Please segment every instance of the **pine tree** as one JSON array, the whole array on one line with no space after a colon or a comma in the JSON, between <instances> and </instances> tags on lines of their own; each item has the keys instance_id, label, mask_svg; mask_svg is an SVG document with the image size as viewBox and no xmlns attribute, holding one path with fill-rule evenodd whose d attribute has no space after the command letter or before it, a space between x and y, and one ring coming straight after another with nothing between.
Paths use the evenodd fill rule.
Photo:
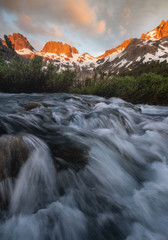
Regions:
<instances>
[{"instance_id":1,"label":"pine tree","mask_svg":"<svg viewBox=\"0 0 168 240\"><path fill-rule=\"evenodd\" d=\"M5 36L4 34L4 39L6 43L7 47L13 51L15 51L14 48L14 43L13 45L11 41L6 34Z\"/></svg>"}]
</instances>

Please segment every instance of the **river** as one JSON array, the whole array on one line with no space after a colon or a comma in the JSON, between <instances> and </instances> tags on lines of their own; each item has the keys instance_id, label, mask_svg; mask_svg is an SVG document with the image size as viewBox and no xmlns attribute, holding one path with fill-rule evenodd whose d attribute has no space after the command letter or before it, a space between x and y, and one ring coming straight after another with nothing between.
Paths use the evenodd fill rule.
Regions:
<instances>
[{"instance_id":1,"label":"river","mask_svg":"<svg viewBox=\"0 0 168 240\"><path fill-rule=\"evenodd\" d=\"M168 107L141 105L133 105L117 98L106 99L101 97L80 95L62 94L4 94L0 93L0 121L7 134L0 136L0 164L8 162L3 165L5 169L13 169L5 172L0 183L0 199L6 201L5 207L1 203L0 214L0 240L129 240L168 240ZM25 105L31 102L39 103L40 107L26 111ZM23 145L25 149L25 160L18 164L19 155L22 151ZM9 158L14 162L14 166L9 164ZM11 141L18 142L12 148ZM20 170L15 173L15 168Z\"/></svg>"}]
</instances>

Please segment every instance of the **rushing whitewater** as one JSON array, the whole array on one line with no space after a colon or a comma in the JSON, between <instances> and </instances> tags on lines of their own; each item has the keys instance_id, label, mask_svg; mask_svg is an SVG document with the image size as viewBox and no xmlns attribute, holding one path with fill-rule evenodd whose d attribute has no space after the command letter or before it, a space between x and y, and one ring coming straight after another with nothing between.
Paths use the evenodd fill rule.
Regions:
<instances>
[{"instance_id":1,"label":"rushing whitewater","mask_svg":"<svg viewBox=\"0 0 168 240\"><path fill-rule=\"evenodd\" d=\"M0 136L0 143L6 142L0 148L0 154L6 153L6 158L11 157L11 142L15 140L21 141L20 148L24 147L29 154L21 165L17 174L3 179L0 183L0 200L5 199L7 205L0 204L0 240L120 240L168 240L168 107L141 105L134 105L115 98L107 99L94 96L87 96L64 94L34 94L30 95L22 94L0 94L0 121L7 133ZM31 102L39 103L40 107L27 111L24 106ZM4 159L0 155L0 162ZM5 151L9 152L8 156Z\"/></svg>"}]
</instances>

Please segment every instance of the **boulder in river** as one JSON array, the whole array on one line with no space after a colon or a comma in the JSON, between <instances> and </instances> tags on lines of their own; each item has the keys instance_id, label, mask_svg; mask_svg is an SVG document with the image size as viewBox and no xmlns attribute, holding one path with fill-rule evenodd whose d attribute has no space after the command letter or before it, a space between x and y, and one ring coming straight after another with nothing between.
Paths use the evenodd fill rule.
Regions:
<instances>
[{"instance_id":1,"label":"boulder in river","mask_svg":"<svg viewBox=\"0 0 168 240\"><path fill-rule=\"evenodd\" d=\"M12 184L11 179L16 178L23 164L27 159L29 154L29 150L27 146L23 140L22 135L5 135L1 137L0 138L0 209L6 209L8 205L10 189Z\"/></svg>"},{"instance_id":2,"label":"boulder in river","mask_svg":"<svg viewBox=\"0 0 168 240\"><path fill-rule=\"evenodd\" d=\"M41 105L38 103L31 102L31 103L26 104L24 107L26 111L33 110L31 109L39 108Z\"/></svg>"},{"instance_id":3,"label":"boulder in river","mask_svg":"<svg viewBox=\"0 0 168 240\"><path fill-rule=\"evenodd\" d=\"M27 146L23 140L22 135L5 135L0 138L0 181L1 181L7 178L12 177L10 178L16 177L22 165L26 160L28 158L29 150Z\"/></svg>"},{"instance_id":4,"label":"boulder in river","mask_svg":"<svg viewBox=\"0 0 168 240\"><path fill-rule=\"evenodd\" d=\"M60 171L62 169L71 168L77 171L83 168L88 162L88 153L87 149L78 148L77 146L66 146L52 145L54 146L50 147L53 157L55 165L56 163L56 168L59 166Z\"/></svg>"}]
</instances>

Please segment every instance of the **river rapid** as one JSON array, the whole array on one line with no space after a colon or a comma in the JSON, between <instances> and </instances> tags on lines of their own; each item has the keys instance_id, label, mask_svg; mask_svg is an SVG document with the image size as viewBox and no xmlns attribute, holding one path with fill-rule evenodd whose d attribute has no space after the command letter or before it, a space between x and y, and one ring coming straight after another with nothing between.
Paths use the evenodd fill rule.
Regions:
<instances>
[{"instance_id":1,"label":"river rapid","mask_svg":"<svg viewBox=\"0 0 168 240\"><path fill-rule=\"evenodd\" d=\"M7 134L0 136L0 163L14 157L9 153L22 151L23 146L28 152L16 175L13 171L10 177L3 177L0 183L0 200L5 199L7 205L0 204L0 240L140 240L168 240L168 107L141 105L133 105L117 98L106 99L101 97L65 94L4 94L0 93L0 121ZM31 102L39 103L40 107L26 111L25 105ZM20 139L19 146L12 150L10 143L14 139ZM17 163L18 158L14 158L14 168L18 168Z\"/></svg>"}]
</instances>

